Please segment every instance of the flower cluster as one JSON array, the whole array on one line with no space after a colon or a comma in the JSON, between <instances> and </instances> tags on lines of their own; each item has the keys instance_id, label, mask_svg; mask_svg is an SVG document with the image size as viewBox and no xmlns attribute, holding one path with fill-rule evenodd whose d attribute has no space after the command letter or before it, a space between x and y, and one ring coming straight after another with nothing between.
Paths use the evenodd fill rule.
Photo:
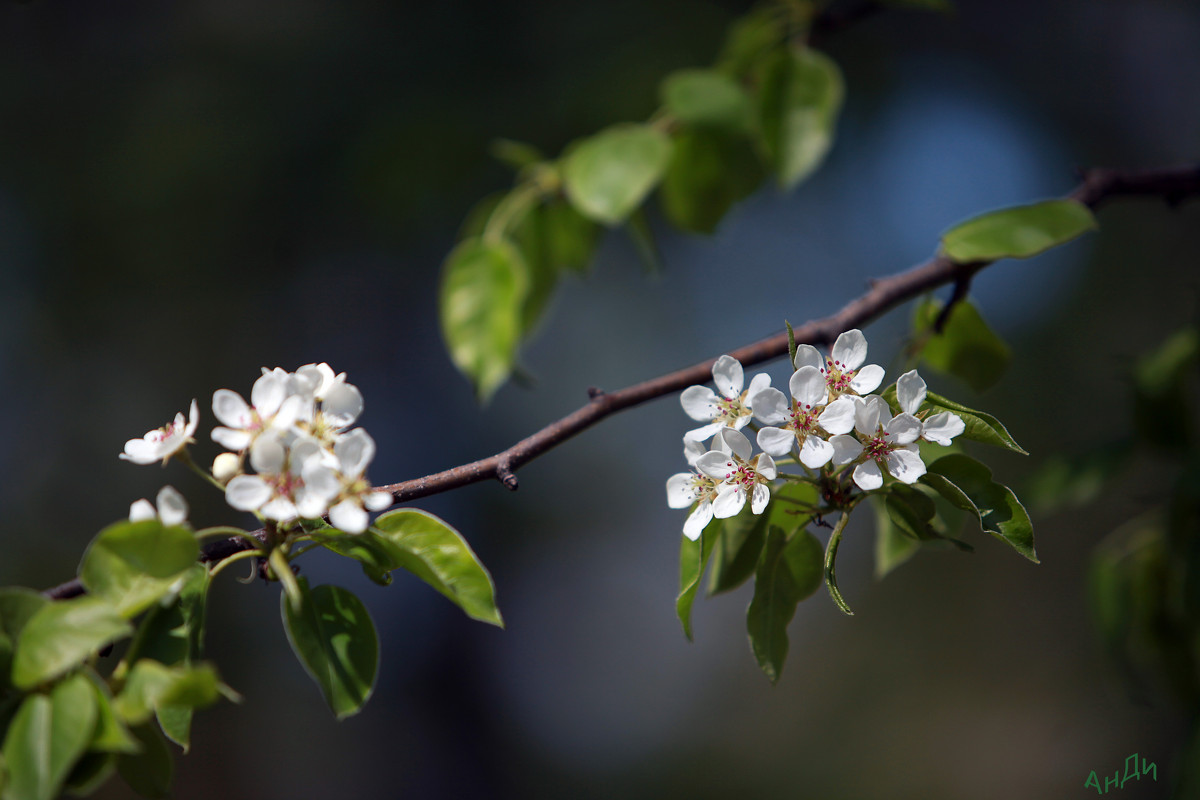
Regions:
<instances>
[{"instance_id":1,"label":"flower cluster","mask_svg":"<svg viewBox=\"0 0 1200 800\"><path fill-rule=\"evenodd\" d=\"M364 408L360 391L324 363L305 365L294 372L265 368L252 388L249 402L236 392L221 388L213 394L212 410L220 425L212 430L212 439L228 450L213 461L212 477L225 487L226 501L237 510L250 511L278 523L328 516L333 526L352 534L366 530L370 511L382 510L392 503L391 494L373 490L364 473L375 454L375 443L362 428L350 429ZM122 458L143 464L165 461L184 450L197 426L197 408L193 400L187 424L180 413L172 424L126 443ZM148 502L134 512L143 519L153 514ZM159 513L167 516L161 498Z\"/></svg>"},{"instance_id":2,"label":"flower cluster","mask_svg":"<svg viewBox=\"0 0 1200 800\"><path fill-rule=\"evenodd\" d=\"M743 393L743 366L730 356L721 356L713 366L714 382L720 394L700 385L687 388L680 397L685 412L693 419L707 424L685 434L685 456L694 471L672 475L667 482L668 504L674 509L694 506L683 528L684 534L695 541L709 521L738 514L749 497L753 514L762 513L770 498L770 484L778 478L776 459L793 458L809 471L819 470L821 476L832 477L849 468L854 485L864 493L883 487L885 473L901 483L912 484L927 471L916 444L920 439L946 446L966 429L963 420L954 413L922 408L926 400L926 385L914 369L896 381L896 402L901 412L894 415L885 398L871 393L883 382L884 368L866 362L867 343L859 329L841 333L826 359L810 344L796 348L795 369L788 382L789 397L771 385L769 376L758 374ZM756 442L762 452L753 456L751 442L741 430L757 420ZM711 437L713 442L707 452L700 443Z\"/></svg>"}]
</instances>

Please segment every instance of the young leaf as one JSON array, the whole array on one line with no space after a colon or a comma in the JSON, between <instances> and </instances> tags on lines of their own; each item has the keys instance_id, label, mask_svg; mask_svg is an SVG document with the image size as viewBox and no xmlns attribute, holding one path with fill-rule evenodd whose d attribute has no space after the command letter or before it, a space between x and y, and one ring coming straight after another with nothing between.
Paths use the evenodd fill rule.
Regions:
<instances>
[{"instance_id":1,"label":"young leaf","mask_svg":"<svg viewBox=\"0 0 1200 800\"><path fill-rule=\"evenodd\" d=\"M681 536L680 567L680 591L676 601L676 611L686 637L690 642L693 637L691 621L691 612L702 575L711 555L714 542L718 537L716 530L717 526L710 523L698 540L692 540L685 536Z\"/></svg>"},{"instance_id":2,"label":"young leaf","mask_svg":"<svg viewBox=\"0 0 1200 800\"><path fill-rule=\"evenodd\" d=\"M202 664L191 667L169 667L149 659L141 659L134 664L121 691L113 701L114 709L121 719L132 725L142 724L158 709L166 707L182 707L189 708L206 707L216 702L221 695L221 687L215 671L210 664Z\"/></svg>"},{"instance_id":3,"label":"young leaf","mask_svg":"<svg viewBox=\"0 0 1200 800\"><path fill-rule=\"evenodd\" d=\"M1034 547L1032 524L1027 513L1011 489L992 480L990 470L983 464L964 454L952 454L943 457L929 465L927 473L920 478L921 483L931 487L954 506L976 514L983 530L1006 542L1029 560L1038 563Z\"/></svg>"},{"instance_id":4,"label":"young leaf","mask_svg":"<svg viewBox=\"0 0 1200 800\"><path fill-rule=\"evenodd\" d=\"M9 781L5 797L23 800L51 800L57 796L67 776L90 742L96 725L97 713L93 690L87 678L77 673L53 687L48 694L31 694L24 699L10 723L3 750Z\"/></svg>"},{"instance_id":5,"label":"young leaf","mask_svg":"<svg viewBox=\"0 0 1200 800\"><path fill-rule=\"evenodd\" d=\"M399 509L380 516L371 529L390 545L392 556L397 565L408 570L450 599L472 618L503 627L503 621L494 601L494 587L490 575L466 542L456 530L434 515L415 509Z\"/></svg>"},{"instance_id":6,"label":"young leaf","mask_svg":"<svg viewBox=\"0 0 1200 800\"><path fill-rule=\"evenodd\" d=\"M487 241L481 238L469 238L460 243L449 255L444 264L439 300L439 312L443 338L454 364L473 381L477 398L485 403L512 372L522 329L522 311L528 289L528 268L517 249L507 240Z\"/></svg>"},{"instance_id":7,"label":"young leaf","mask_svg":"<svg viewBox=\"0 0 1200 800\"><path fill-rule=\"evenodd\" d=\"M608 128L574 145L565 157L562 170L565 190L569 200L584 216L606 225L617 225L628 217L660 180L670 158L671 142L666 135L652 127L640 124L620 124Z\"/></svg>"},{"instance_id":8,"label":"young leaf","mask_svg":"<svg viewBox=\"0 0 1200 800\"><path fill-rule=\"evenodd\" d=\"M1088 207L1074 200L1056 199L991 212L971 219L950 229L942 236L942 248L948 257L959 263L997 260L1003 258L1026 258L1067 242L1098 227L1095 219Z\"/></svg>"},{"instance_id":9,"label":"young leaf","mask_svg":"<svg viewBox=\"0 0 1200 800\"><path fill-rule=\"evenodd\" d=\"M975 392L981 392L996 383L1007 368L1011 358L1011 350L989 327L973 304L965 300L955 304L941 333L933 336L931 328L943 308L943 303L937 299L917 305L913 327L918 336L928 335L921 352L921 360L933 369L963 379Z\"/></svg>"},{"instance_id":10,"label":"young leaf","mask_svg":"<svg viewBox=\"0 0 1200 800\"><path fill-rule=\"evenodd\" d=\"M80 565L79 578L92 596L106 599L127 618L136 616L166 594L183 572L194 565L199 555L199 548L193 534L185 528L177 526L164 526L157 518L136 522L124 521L113 524L101 531L89 546Z\"/></svg>"},{"instance_id":11,"label":"young leaf","mask_svg":"<svg viewBox=\"0 0 1200 800\"><path fill-rule=\"evenodd\" d=\"M156 727L150 724L144 724L131 729L141 746L140 752L131 754L122 754L117 757L117 771L128 785L142 797L153 798L165 798L169 796L174 767L173 756L163 736Z\"/></svg>"},{"instance_id":12,"label":"young leaf","mask_svg":"<svg viewBox=\"0 0 1200 800\"><path fill-rule=\"evenodd\" d=\"M339 720L358 713L371 695L377 675L379 649L376 631L365 606L356 596L344 588L332 585L321 585L310 591L306 579L299 577L302 601L300 609L294 609L285 595L281 594L281 610L289 643L308 673L318 685L331 709Z\"/></svg>"},{"instance_id":13,"label":"young leaf","mask_svg":"<svg viewBox=\"0 0 1200 800\"><path fill-rule=\"evenodd\" d=\"M745 130L750 123L752 107L750 98L744 89L728 75L715 69L687 69L677 71L667 76L661 87L662 100L667 109L678 121L690 126L714 128L736 133Z\"/></svg>"},{"instance_id":14,"label":"young leaf","mask_svg":"<svg viewBox=\"0 0 1200 800\"><path fill-rule=\"evenodd\" d=\"M29 618L17 639L12 666L12 682L19 688L31 688L54 678L81 664L107 645L132 633L132 628L112 605L98 597L85 596L46 604Z\"/></svg>"},{"instance_id":15,"label":"young leaf","mask_svg":"<svg viewBox=\"0 0 1200 800\"><path fill-rule=\"evenodd\" d=\"M766 512L754 515L748 503L738 515L717 521L711 528L715 541L708 590L709 596L733 590L739 586L755 573L766 538L769 516Z\"/></svg>"},{"instance_id":16,"label":"young leaf","mask_svg":"<svg viewBox=\"0 0 1200 800\"><path fill-rule=\"evenodd\" d=\"M760 7L739 18L731 25L717 61L717 69L738 79L745 78L756 72L762 61L774 52L787 33L785 17L775 7Z\"/></svg>"},{"instance_id":17,"label":"young leaf","mask_svg":"<svg viewBox=\"0 0 1200 800\"><path fill-rule=\"evenodd\" d=\"M833 141L837 119L843 102L844 88L841 72L833 61L821 53L808 47L779 52L765 64L761 78L759 122L763 145L778 175L780 185L785 189L791 189L810 174L821 164Z\"/></svg>"},{"instance_id":18,"label":"young leaf","mask_svg":"<svg viewBox=\"0 0 1200 800\"><path fill-rule=\"evenodd\" d=\"M765 170L747 138L707 129L683 129L675 137L674 151L660 190L660 197L664 212L673 223L685 230L702 233L712 233L731 206L754 191L765 176Z\"/></svg>"},{"instance_id":19,"label":"young leaf","mask_svg":"<svg viewBox=\"0 0 1200 800\"><path fill-rule=\"evenodd\" d=\"M113 701L106 682L89 669L84 671L93 689L97 711L97 721L93 737L87 746L89 750L109 753L126 752L130 753L139 751L140 746L128 729L117 717L113 707Z\"/></svg>"},{"instance_id":20,"label":"young leaf","mask_svg":"<svg viewBox=\"0 0 1200 800\"><path fill-rule=\"evenodd\" d=\"M756 572L755 593L747 611L747 628L752 649L761 669L773 683L778 681L788 650L787 627L794 615L797 604L815 591L821 582L823 549L816 537L807 531L799 531L789 539L779 528L772 526L768 531L766 544Z\"/></svg>"},{"instance_id":21,"label":"young leaf","mask_svg":"<svg viewBox=\"0 0 1200 800\"><path fill-rule=\"evenodd\" d=\"M925 403L935 411L950 411L962 418L966 429L959 439L977 441L996 446L1025 455L1029 455L1012 437L1002 423L992 416L983 412L974 410L936 394L928 391ZM893 402L894 393L889 401Z\"/></svg>"},{"instance_id":22,"label":"young leaf","mask_svg":"<svg viewBox=\"0 0 1200 800\"><path fill-rule=\"evenodd\" d=\"M208 571L202 564L193 564L184 575L178 594L169 605L156 604L146 614L139 625L125 659L129 664L145 657L167 665L190 664L192 659L199 656L203 636L206 600L210 581Z\"/></svg>"}]
</instances>

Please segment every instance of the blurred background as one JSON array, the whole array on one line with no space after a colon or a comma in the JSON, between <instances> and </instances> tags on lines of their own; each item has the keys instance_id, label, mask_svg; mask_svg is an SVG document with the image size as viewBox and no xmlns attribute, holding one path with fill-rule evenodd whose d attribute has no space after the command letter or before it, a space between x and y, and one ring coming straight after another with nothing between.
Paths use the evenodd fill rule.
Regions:
<instances>
[{"instance_id":1,"label":"blurred background","mask_svg":"<svg viewBox=\"0 0 1200 800\"><path fill-rule=\"evenodd\" d=\"M0 4L0 584L42 588L70 579L91 536L168 482L186 493L197 526L244 521L181 467L139 467L116 459L124 443L200 401L199 461L213 457L211 391L222 386L247 394L260 368L326 361L360 387L379 454L369 473L377 484L412 478L495 453L585 402L587 386L617 389L835 311L877 277L927 259L945 228L981 211L1070 191L1076 166L1157 166L1195 160L1200 139L1200 10L1192 0L963 0L951 16L893 11L869 17L823 43L845 72L848 96L836 145L821 172L790 195L766 185L707 238L675 234L654 215L666 269L647 277L623 231L609 234L588 277L568 281L522 360L535 385L508 385L482 410L441 346L435 308L439 268L469 207L511 179L486 153L497 136L531 142L550 153L615 121L645 119L657 105L657 82L673 69L711 64L728 23L750 6L729 1L341 3L295 0L94 3L45 0ZM679 439L692 423L667 397L606 421L521 470L517 494L486 483L418 503L462 530L493 573L507 631L471 622L433 590L402 574L384 590L332 556L303 562L311 582L343 582L366 600L382 637L382 666L374 698L359 716L337 724L290 651L278 621L278 587L220 579L213 590L207 645L225 680L246 698L197 715L191 753L177 760L177 798L483 797L1063 798L1088 795L1087 775L1112 776L1134 752L1158 764L1158 780L1127 783L1122 798L1162 797L1186 720L1164 691L1132 691L1106 659L1089 619L1084 580L1090 551L1109 530L1157 501L1171 472L1154 458L1137 462L1134 478L1083 509L1033 513L1041 566L974 530L975 553L923 552L881 582L873 579L871 515L854 520L840 551L839 583L857 616L843 617L822 589L797 610L784 677L774 688L757 669L744 635L749 589L696 602L694 644L685 641L674 613L682 519L665 505L665 478L683 469ZM1031 455L981 454L1019 494L1046 459L1082 451L1129 426L1129 376L1135 356L1196 317L1200 206L1121 200L1100 213L1102 231L1043 257L989 268L972 290L985 316L1016 351L1008 376L982 397L931 377L932 387L1000 416ZM894 370L908 315L901 309L867 328L871 359ZM130 796L117 778L98 796Z\"/></svg>"}]
</instances>

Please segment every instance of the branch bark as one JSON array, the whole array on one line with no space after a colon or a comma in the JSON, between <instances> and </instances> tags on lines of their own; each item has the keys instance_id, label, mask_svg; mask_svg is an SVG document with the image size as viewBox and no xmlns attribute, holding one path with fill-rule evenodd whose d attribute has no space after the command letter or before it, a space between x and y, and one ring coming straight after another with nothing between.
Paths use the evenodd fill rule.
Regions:
<instances>
[{"instance_id":1,"label":"branch bark","mask_svg":"<svg viewBox=\"0 0 1200 800\"><path fill-rule=\"evenodd\" d=\"M377 487L392 494L395 503L403 503L495 478L511 491L519 487L515 470L611 415L710 379L716 357L611 393L590 388L588 403L495 455L420 478ZM995 262L956 263L940 253L929 260L900 273L872 281L869 290L832 315L794 327L796 342L829 347L841 332L867 324L893 308L925 292L950 283L965 285L975 273ZM1080 171L1081 183L1066 196L1095 209L1117 197L1159 197L1172 206L1200 194L1200 164L1135 172L1101 168ZM787 335L785 331L728 352L745 366L753 366L788 354ZM201 562L217 562L249 547L243 539L235 538L210 543L203 548ZM75 580L44 591L48 597L62 599L84 594L84 588ZM261 539L264 531L254 532Z\"/></svg>"}]
</instances>

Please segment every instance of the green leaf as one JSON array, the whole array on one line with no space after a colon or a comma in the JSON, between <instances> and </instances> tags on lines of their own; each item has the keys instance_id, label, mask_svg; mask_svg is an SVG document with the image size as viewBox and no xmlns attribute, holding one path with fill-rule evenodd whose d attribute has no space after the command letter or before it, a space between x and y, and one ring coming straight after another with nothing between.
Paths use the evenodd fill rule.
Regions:
<instances>
[{"instance_id":1,"label":"green leaf","mask_svg":"<svg viewBox=\"0 0 1200 800\"><path fill-rule=\"evenodd\" d=\"M210 706L218 700L222 693L222 688L214 668L209 663L192 666L170 667L149 659L140 659L133 665L122 689L113 702L114 709L120 718L133 725L140 725L159 709L171 707L198 708Z\"/></svg>"},{"instance_id":2,"label":"green leaf","mask_svg":"<svg viewBox=\"0 0 1200 800\"><path fill-rule=\"evenodd\" d=\"M661 273L663 261L661 253L643 208L638 208L630 216L625 229L646 272L652 275Z\"/></svg>"},{"instance_id":3,"label":"green leaf","mask_svg":"<svg viewBox=\"0 0 1200 800\"><path fill-rule=\"evenodd\" d=\"M503 138L493 140L489 148L490 155L498 161L518 171L537 163L544 161L545 157L538 148L526 143Z\"/></svg>"},{"instance_id":4,"label":"green leaf","mask_svg":"<svg viewBox=\"0 0 1200 800\"><path fill-rule=\"evenodd\" d=\"M575 208L562 200L551 198L540 205L530 208L519 223L514 226L512 236L529 270L529 287L522 310L522 338L527 337L534 328L546 309L561 276L566 271L583 272L591 259L599 229L595 223L582 216Z\"/></svg>"},{"instance_id":5,"label":"green leaf","mask_svg":"<svg viewBox=\"0 0 1200 800\"><path fill-rule=\"evenodd\" d=\"M990 470L983 464L964 454L950 454L932 463L920 482L932 488L953 505L976 514L984 531L1006 542L1029 560L1038 563L1034 547L1032 524L1027 513L1011 489L992 480Z\"/></svg>"},{"instance_id":6,"label":"green leaf","mask_svg":"<svg viewBox=\"0 0 1200 800\"><path fill-rule=\"evenodd\" d=\"M451 252L444 263L439 305L442 334L453 363L472 380L478 400L485 403L512 372L522 328L522 311L528 289L528 268L517 249L507 240L491 241L472 237L463 241Z\"/></svg>"},{"instance_id":7,"label":"green leaf","mask_svg":"<svg viewBox=\"0 0 1200 800\"><path fill-rule=\"evenodd\" d=\"M997 260L1003 258L1026 258L1067 242L1098 227L1095 219L1088 207L1074 200L1056 199L991 212L971 219L956 226L942 236L942 248L948 257L959 263Z\"/></svg>"},{"instance_id":8,"label":"green leaf","mask_svg":"<svg viewBox=\"0 0 1200 800\"><path fill-rule=\"evenodd\" d=\"M97 721L94 735L88 746L89 750L111 753L124 752L137 752L141 747L128 729L117 717L112 705L113 701L106 683L91 670L86 670L85 674L92 686L97 710Z\"/></svg>"},{"instance_id":9,"label":"green leaf","mask_svg":"<svg viewBox=\"0 0 1200 800\"><path fill-rule=\"evenodd\" d=\"M89 750L74 764L64 783L64 788L67 793L76 796L85 796L93 793L110 778L116 767L117 755L110 752Z\"/></svg>"},{"instance_id":10,"label":"green leaf","mask_svg":"<svg viewBox=\"0 0 1200 800\"><path fill-rule=\"evenodd\" d=\"M738 133L746 129L751 120L752 104L749 96L739 83L728 75L715 69L686 69L677 71L667 76L661 87L662 100L667 109L679 121L690 126L716 128Z\"/></svg>"},{"instance_id":11,"label":"green leaf","mask_svg":"<svg viewBox=\"0 0 1200 800\"><path fill-rule=\"evenodd\" d=\"M712 130L698 128L681 130L674 138L674 151L660 190L660 198L667 217L683 230L711 234L732 205L752 193L766 176L763 166L747 139Z\"/></svg>"},{"instance_id":12,"label":"green leaf","mask_svg":"<svg viewBox=\"0 0 1200 800\"><path fill-rule=\"evenodd\" d=\"M1007 368L1011 359L1011 350L989 327L973 304L965 300L955 304L940 334L933 334L932 327L945 305L940 300L930 300L917 306L913 327L918 336L926 336L921 353L921 360L933 369L963 379L975 392L982 392L997 382Z\"/></svg>"},{"instance_id":13,"label":"green leaf","mask_svg":"<svg viewBox=\"0 0 1200 800\"><path fill-rule=\"evenodd\" d=\"M145 724L132 729L141 746L141 752L134 754L121 754L117 760L117 770L128 786L144 798L165 798L169 796L174 767L172 754L163 736L156 727L150 724Z\"/></svg>"},{"instance_id":14,"label":"green leaf","mask_svg":"<svg viewBox=\"0 0 1200 800\"><path fill-rule=\"evenodd\" d=\"M1073 456L1053 456L1043 462L1025 482L1022 494L1037 513L1049 513L1067 508L1087 506L1099 498L1111 481L1132 464L1133 444L1131 438L1099 446L1091 451Z\"/></svg>"},{"instance_id":15,"label":"green leaf","mask_svg":"<svg viewBox=\"0 0 1200 800\"><path fill-rule=\"evenodd\" d=\"M1195 406L1192 388L1197 360L1200 355L1200 332L1194 327L1188 326L1176 332L1157 348L1139 359L1134 370L1134 417L1139 435L1150 443L1176 451L1185 451L1194 446L1195 423L1191 412Z\"/></svg>"},{"instance_id":16,"label":"green leaf","mask_svg":"<svg viewBox=\"0 0 1200 800\"><path fill-rule=\"evenodd\" d=\"M101 598L87 596L48 603L29 618L17 639L12 668L12 679L15 686L27 689L50 680L81 664L107 645L130 634L133 629L113 606Z\"/></svg>"},{"instance_id":17,"label":"green leaf","mask_svg":"<svg viewBox=\"0 0 1200 800\"><path fill-rule=\"evenodd\" d=\"M807 531L798 531L789 540L779 528L773 526L768 529L767 540L756 573L754 596L747 611L747 628L752 649L760 667L773 684L778 681L789 647L786 629L794 615L797 604L815 591L821 583L823 548L818 539Z\"/></svg>"},{"instance_id":18,"label":"green leaf","mask_svg":"<svg viewBox=\"0 0 1200 800\"><path fill-rule=\"evenodd\" d=\"M365 606L356 596L344 588L332 585L321 585L310 591L306 579L300 576L302 603L298 610L281 594L281 607L285 629L293 651L321 690L327 703L339 720L358 713L371 695L377 675L379 650L376 631Z\"/></svg>"},{"instance_id":19,"label":"green leaf","mask_svg":"<svg viewBox=\"0 0 1200 800\"><path fill-rule=\"evenodd\" d=\"M1029 455L1013 438L1004 425L991 415L967 407L931 392L927 392L926 403L935 413L941 411L950 411L961 417L965 425L965 431L957 439L977 441L1000 447L1024 455Z\"/></svg>"},{"instance_id":20,"label":"green leaf","mask_svg":"<svg viewBox=\"0 0 1200 800\"><path fill-rule=\"evenodd\" d=\"M650 126L638 124L623 124L610 127L574 145L565 156L562 168L565 192L572 204L586 217L610 226L623 222L641 203L662 177L670 158L672 144L666 135Z\"/></svg>"},{"instance_id":21,"label":"green leaf","mask_svg":"<svg viewBox=\"0 0 1200 800\"><path fill-rule=\"evenodd\" d=\"M490 575L466 542L455 529L434 515L415 509L399 509L381 515L370 528L392 547L392 555L397 565L406 569L446 596L472 618L503 627L503 622L494 600L494 587Z\"/></svg>"},{"instance_id":22,"label":"green leaf","mask_svg":"<svg viewBox=\"0 0 1200 800\"><path fill-rule=\"evenodd\" d=\"M127 618L135 616L168 593L181 574L195 564L199 555L199 548L192 532L180 526L164 526L156 519L137 522L123 521L109 526L100 532L89 546L80 565L79 578L90 594L107 600Z\"/></svg>"},{"instance_id":23,"label":"green leaf","mask_svg":"<svg viewBox=\"0 0 1200 800\"><path fill-rule=\"evenodd\" d=\"M379 585L384 586L390 585L392 579L390 572L398 566L393 557L389 545L369 529L361 534L336 533L328 535L324 533L309 535L325 548L342 556L358 561L367 577Z\"/></svg>"},{"instance_id":24,"label":"green leaf","mask_svg":"<svg viewBox=\"0 0 1200 800\"><path fill-rule=\"evenodd\" d=\"M712 537L715 541L708 590L710 596L734 590L755 573L766 538L769 516L766 512L754 515L749 503L737 515L716 521L712 528Z\"/></svg>"},{"instance_id":25,"label":"green leaf","mask_svg":"<svg viewBox=\"0 0 1200 800\"><path fill-rule=\"evenodd\" d=\"M10 685L12 654L17 638L27 622L39 609L51 602L48 598L35 590L18 587L0 587L0 697L6 686Z\"/></svg>"},{"instance_id":26,"label":"green leaf","mask_svg":"<svg viewBox=\"0 0 1200 800\"><path fill-rule=\"evenodd\" d=\"M81 675L75 675L54 686L49 694L32 694L25 698L12 720L3 746L4 760L9 772L6 798L17 800L51 800L56 797L76 761L82 756L92 738L96 726L97 714L93 691L87 678Z\"/></svg>"},{"instance_id":27,"label":"green leaf","mask_svg":"<svg viewBox=\"0 0 1200 800\"><path fill-rule=\"evenodd\" d=\"M918 541L939 538L939 534L935 530L932 525L936 512L934 501L920 491L910 486L897 483L889 486L884 502L886 511L893 524L903 533Z\"/></svg>"},{"instance_id":28,"label":"green leaf","mask_svg":"<svg viewBox=\"0 0 1200 800\"><path fill-rule=\"evenodd\" d=\"M762 143L777 173L781 186L789 190L807 177L821 164L832 144L838 116L843 102L844 86L840 71L835 63L820 52L807 48L779 52L766 63L761 78L759 120Z\"/></svg>"},{"instance_id":29,"label":"green leaf","mask_svg":"<svg viewBox=\"0 0 1200 800\"><path fill-rule=\"evenodd\" d=\"M714 542L719 538L714 524L710 523L698 540L692 540L685 536L681 536L680 564L680 591L676 601L676 611L685 635L690 642L694 638L691 621L691 612L701 579L712 552Z\"/></svg>"},{"instance_id":30,"label":"green leaf","mask_svg":"<svg viewBox=\"0 0 1200 800\"><path fill-rule=\"evenodd\" d=\"M731 25L717 61L717 68L736 78L747 77L756 72L762 61L775 51L787 33L785 17L774 7L756 9L741 17Z\"/></svg>"},{"instance_id":31,"label":"green leaf","mask_svg":"<svg viewBox=\"0 0 1200 800\"><path fill-rule=\"evenodd\" d=\"M876 523L875 570L876 579L881 579L895 568L909 559L920 547L919 541L903 532L895 523L885 504L877 497L871 505L875 512Z\"/></svg>"},{"instance_id":32,"label":"green leaf","mask_svg":"<svg viewBox=\"0 0 1200 800\"><path fill-rule=\"evenodd\" d=\"M200 653L204 630L205 608L210 576L204 565L194 563L182 577L180 589L170 604L155 604L141 621L125 659L129 664L145 657L167 665L188 664Z\"/></svg>"}]
</instances>

